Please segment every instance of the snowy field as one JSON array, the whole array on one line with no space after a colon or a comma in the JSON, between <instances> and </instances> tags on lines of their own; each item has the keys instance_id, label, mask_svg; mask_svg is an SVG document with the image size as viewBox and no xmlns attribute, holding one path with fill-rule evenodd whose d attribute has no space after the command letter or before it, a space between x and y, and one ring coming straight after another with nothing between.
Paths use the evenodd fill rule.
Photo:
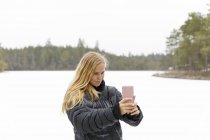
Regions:
<instances>
[{"instance_id":1,"label":"snowy field","mask_svg":"<svg viewBox=\"0 0 210 140\"><path fill-rule=\"evenodd\" d=\"M128 140L132 138L140 140L210 140L210 81L194 80L171 79L154 77L152 75L155 71L106 71L105 76L106 85L116 86L121 92L121 85L133 85L136 97L136 100L143 111L144 117L140 125L136 127L130 126L122 122L123 136L124 140ZM14 71L0 73L0 140L44 140L48 139L53 140L73 140L74 136L73 129L66 115L61 113L61 106L64 94L71 80L74 73L73 71Z\"/></svg>"}]
</instances>

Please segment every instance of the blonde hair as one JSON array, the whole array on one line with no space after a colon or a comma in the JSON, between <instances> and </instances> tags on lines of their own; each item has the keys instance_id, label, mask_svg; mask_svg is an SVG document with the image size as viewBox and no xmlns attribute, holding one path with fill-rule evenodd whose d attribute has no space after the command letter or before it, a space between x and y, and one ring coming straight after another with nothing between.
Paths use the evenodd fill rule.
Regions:
<instances>
[{"instance_id":1,"label":"blonde hair","mask_svg":"<svg viewBox=\"0 0 210 140\"><path fill-rule=\"evenodd\" d=\"M94 52L89 52L85 54L84 54L79 63L76 69L76 73L74 78L71 84L67 90L65 94L62 106L62 112L64 112L71 109L77 105L80 104L82 104L84 95L86 93L89 95L92 101L96 100L98 97L98 93L89 83L93 75L95 69L98 64L104 63L106 67L107 65L107 59L102 55L98 53Z\"/></svg>"}]
</instances>

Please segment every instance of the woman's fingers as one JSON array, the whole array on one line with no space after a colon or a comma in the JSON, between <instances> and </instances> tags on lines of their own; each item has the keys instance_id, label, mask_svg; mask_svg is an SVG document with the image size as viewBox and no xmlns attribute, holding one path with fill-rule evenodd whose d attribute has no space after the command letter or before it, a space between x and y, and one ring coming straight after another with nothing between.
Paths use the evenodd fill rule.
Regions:
<instances>
[{"instance_id":1,"label":"woman's fingers","mask_svg":"<svg viewBox=\"0 0 210 140\"><path fill-rule=\"evenodd\" d=\"M131 116L138 115L139 115L140 111L138 109L134 111L130 114Z\"/></svg>"},{"instance_id":2,"label":"woman's fingers","mask_svg":"<svg viewBox=\"0 0 210 140\"><path fill-rule=\"evenodd\" d=\"M118 103L124 103L122 104L130 102L134 99L130 98L124 98Z\"/></svg>"},{"instance_id":3,"label":"woman's fingers","mask_svg":"<svg viewBox=\"0 0 210 140\"><path fill-rule=\"evenodd\" d=\"M134 103L131 101L135 100L135 97L131 98L123 98L119 103L120 107L121 115L123 115L127 113L133 116L134 115L139 115L140 112L137 106L137 103L136 102Z\"/></svg>"},{"instance_id":4,"label":"woman's fingers","mask_svg":"<svg viewBox=\"0 0 210 140\"><path fill-rule=\"evenodd\" d=\"M136 104L135 106L130 113L131 113L132 117L134 115L139 115L140 111L137 106Z\"/></svg>"},{"instance_id":5,"label":"woman's fingers","mask_svg":"<svg viewBox=\"0 0 210 140\"><path fill-rule=\"evenodd\" d=\"M120 107L121 115L123 115L127 113L131 113L132 111L132 109L133 111L136 105L136 103L134 103L130 102L134 99L131 98L126 98L122 99L119 103Z\"/></svg>"}]
</instances>

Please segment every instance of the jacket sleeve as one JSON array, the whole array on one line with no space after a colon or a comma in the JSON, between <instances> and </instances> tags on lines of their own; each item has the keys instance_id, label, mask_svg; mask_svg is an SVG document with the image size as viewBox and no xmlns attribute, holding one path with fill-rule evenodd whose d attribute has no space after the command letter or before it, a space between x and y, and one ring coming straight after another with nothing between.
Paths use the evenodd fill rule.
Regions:
<instances>
[{"instance_id":1,"label":"jacket sleeve","mask_svg":"<svg viewBox=\"0 0 210 140\"><path fill-rule=\"evenodd\" d=\"M141 113L137 116L132 116L128 114L126 114L120 117L120 121L121 120L128 124L132 126L136 126L139 125L139 124L143 118L143 114L139 106L137 106L140 112ZM109 92L113 95L110 96L115 96L116 98L115 105L118 104L119 106L118 102L122 99L122 95L115 87L111 87Z\"/></svg>"},{"instance_id":2,"label":"jacket sleeve","mask_svg":"<svg viewBox=\"0 0 210 140\"><path fill-rule=\"evenodd\" d=\"M114 125L114 123L118 122L118 121L114 116L111 108L107 108L93 109L89 108L84 105L79 105L68 111L67 112L68 117L73 126L78 130L84 132L82 133L87 133L96 132L101 130L107 127Z\"/></svg>"}]
</instances>

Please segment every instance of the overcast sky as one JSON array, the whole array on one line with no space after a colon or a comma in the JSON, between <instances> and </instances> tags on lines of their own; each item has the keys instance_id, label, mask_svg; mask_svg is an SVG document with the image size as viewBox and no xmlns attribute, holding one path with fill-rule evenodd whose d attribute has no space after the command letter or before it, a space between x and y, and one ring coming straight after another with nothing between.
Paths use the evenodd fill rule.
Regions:
<instances>
[{"instance_id":1,"label":"overcast sky","mask_svg":"<svg viewBox=\"0 0 210 140\"><path fill-rule=\"evenodd\" d=\"M166 38L173 29L178 29L187 19L189 12L199 12L206 15L210 6L206 5L210 3L209 0L130 0L0 0L0 42L3 47L12 48L22 47L30 45L44 45L49 38L54 45L69 45L76 46L79 38L84 39L85 43L90 47L94 47L97 40L99 43L99 48L116 54L126 54L130 53L137 54L164 53L166 48Z\"/></svg>"}]
</instances>

